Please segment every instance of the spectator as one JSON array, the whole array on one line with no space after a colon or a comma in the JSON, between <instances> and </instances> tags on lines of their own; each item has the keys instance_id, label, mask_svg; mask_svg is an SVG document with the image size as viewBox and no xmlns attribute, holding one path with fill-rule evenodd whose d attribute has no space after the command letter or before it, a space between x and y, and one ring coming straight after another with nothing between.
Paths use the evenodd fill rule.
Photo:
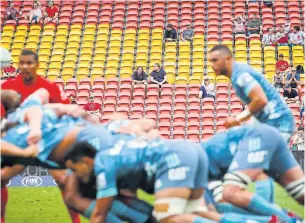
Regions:
<instances>
[{"instance_id":1,"label":"spectator","mask_svg":"<svg viewBox=\"0 0 305 223\"><path fill-rule=\"evenodd\" d=\"M44 12L45 18L45 23L52 22L53 22L57 23L58 21L58 9L55 5L54 7L54 3L53 1L49 1L48 5L45 10Z\"/></svg>"},{"instance_id":2,"label":"spectator","mask_svg":"<svg viewBox=\"0 0 305 223\"><path fill-rule=\"evenodd\" d=\"M298 26L294 26L291 31L290 36L289 34L290 42L290 46L304 45L304 41L305 37L304 32L300 31L300 27Z\"/></svg>"},{"instance_id":3,"label":"spectator","mask_svg":"<svg viewBox=\"0 0 305 223\"><path fill-rule=\"evenodd\" d=\"M7 77L8 78L14 78L16 76L17 72L16 68L13 66L13 62L10 63L10 64L6 66L3 70L3 75Z\"/></svg>"},{"instance_id":4,"label":"spectator","mask_svg":"<svg viewBox=\"0 0 305 223\"><path fill-rule=\"evenodd\" d=\"M262 25L260 20L256 13L253 13L251 18L248 19L247 25L248 35L255 34L260 34L261 30L261 27Z\"/></svg>"},{"instance_id":5,"label":"spectator","mask_svg":"<svg viewBox=\"0 0 305 223\"><path fill-rule=\"evenodd\" d=\"M74 94L70 94L68 98L69 98L71 104L77 104L76 95Z\"/></svg>"},{"instance_id":6,"label":"spectator","mask_svg":"<svg viewBox=\"0 0 305 223\"><path fill-rule=\"evenodd\" d=\"M162 70L160 65L161 64L157 63L155 65L154 63L154 68L152 72L151 73L150 82L153 83L157 84L161 87L162 85L167 83L167 78L166 73L163 69Z\"/></svg>"},{"instance_id":7,"label":"spectator","mask_svg":"<svg viewBox=\"0 0 305 223\"><path fill-rule=\"evenodd\" d=\"M288 32L289 34L290 29L290 25L288 23L288 27L285 25L287 24L280 26L278 29L278 31L275 36L276 41L278 46L286 46L288 45L289 37Z\"/></svg>"},{"instance_id":8,"label":"spectator","mask_svg":"<svg viewBox=\"0 0 305 223\"><path fill-rule=\"evenodd\" d=\"M146 74L143 70L143 67L138 67L136 71L134 72L132 76L133 82L135 84L146 84L147 79L147 75Z\"/></svg>"},{"instance_id":9,"label":"spectator","mask_svg":"<svg viewBox=\"0 0 305 223\"><path fill-rule=\"evenodd\" d=\"M9 6L6 10L5 15L6 15L5 19L8 20L13 20L18 21L18 17L17 16L19 13L19 11L14 8L14 4L12 1Z\"/></svg>"},{"instance_id":10,"label":"spectator","mask_svg":"<svg viewBox=\"0 0 305 223\"><path fill-rule=\"evenodd\" d=\"M214 83L213 85L210 81L210 78L206 76L204 79L204 80L200 89L199 97L206 98L214 98L215 100L215 88Z\"/></svg>"},{"instance_id":11,"label":"spectator","mask_svg":"<svg viewBox=\"0 0 305 223\"><path fill-rule=\"evenodd\" d=\"M239 16L237 17L232 19L232 21L234 24L234 34L245 34L245 20L243 16Z\"/></svg>"},{"instance_id":12,"label":"spectator","mask_svg":"<svg viewBox=\"0 0 305 223\"><path fill-rule=\"evenodd\" d=\"M302 103L300 109L300 119L304 118L303 117L303 113L305 112L305 98L304 96L302 101L301 99Z\"/></svg>"},{"instance_id":13,"label":"spectator","mask_svg":"<svg viewBox=\"0 0 305 223\"><path fill-rule=\"evenodd\" d=\"M291 145L291 149L294 150L303 150L301 151L305 150L304 132L304 128L303 126L299 126L297 131L295 135L292 137L290 145Z\"/></svg>"},{"instance_id":14,"label":"spectator","mask_svg":"<svg viewBox=\"0 0 305 223\"><path fill-rule=\"evenodd\" d=\"M268 46L274 46L276 41L275 40L275 36L272 28L268 28L267 31L268 32L264 34L263 37L262 41L263 47Z\"/></svg>"},{"instance_id":15,"label":"spectator","mask_svg":"<svg viewBox=\"0 0 305 223\"><path fill-rule=\"evenodd\" d=\"M295 89L301 90L300 87L300 74L298 74L297 75L296 70L293 66L291 69L291 73L288 73L286 79L286 84L292 85L290 86L293 88L297 88Z\"/></svg>"},{"instance_id":16,"label":"spectator","mask_svg":"<svg viewBox=\"0 0 305 223\"><path fill-rule=\"evenodd\" d=\"M168 24L165 31L164 36L165 41L176 41L177 37L177 33L175 29L173 28L172 24Z\"/></svg>"},{"instance_id":17,"label":"spectator","mask_svg":"<svg viewBox=\"0 0 305 223\"><path fill-rule=\"evenodd\" d=\"M297 65L296 69L296 73L299 74L304 74L304 67L301 65Z\"/></svg>"},{"instance_id":18,"label":"spectator","mask_svg":"<svg viewBox=\"0 0 305 223\"><path fill-rule=\"evenodd\" d=\"M274 77L274 87L278 89L278 90L283 89L285 83L284 76L280 71L280 70L277 69L275 74Z\"/></svg>"},{"instance_id":19,"label":"spectator","mask_svg":"<svg viewBox=\"0 0 305 223\"><path fill-rule=\"evenodd\" d=\"M289 65L287 61L285 59L284 61L284 56L283 54L279 54L277 63L276 64L276 69L280 71L281 72L287 73L289 71L288 67L289 69Z\"/></svg>"},{"instance_id":20,"label":"spectator","mask_svg":"<svg viewBox=\"0 0 305 223\"><path fill-rule=\"evenodd\" d=\"M268 7L272 7L274 2L274 0L263 0L264 5Z\"/></svg>"},{"instance_id":21,"label":"spectator","mask_svg":"<svg viewBox=\"0 0 305 223\"><path fill-rule=\"evenodd\" d=\"M96 103L95 100L95 99L93 95L91 95L88 100L88 103L84 106L84 110L90 113L91 114L92 114L96 115L100 120L101 118L101 105L100 103Z\"/></svg>"},{"instance_id":22,"label":"spectator","mask_svg":"<svg viewBox=\"0 0 305 223\"><path fill-rule=\"evenodd\" d=\"M193 29L192 29L190 24L188 24L186 29L182 32L181 37L180 37L182 41L192 41L193 39L194 33Z\"/></svg>"},{"instance_id":23,"label":"spectator","mask_svg":"<svg viewBox=\"0 0 305 223\"><path fill-rule=\"evenodd\" d=\"M289 84L285 86L285 89L283 95L287 103L288 104L292 103L296 103L298 100L298 92L294 89L290 86L292 85L290 85Z\"/></svg>"},{"instance_id":24,"label":"spectator","mask_svg":"<svg viewBox=\"0 0 305 223\"><path fill-rule=\"evenodd\" d=\"M27 17L28 17L30 25L31 24L33 23L38 24L42 18L42 12L40 7L39 2L35 3L34 2L33 8L29 13Z\"/></svg>"}]
</instances>

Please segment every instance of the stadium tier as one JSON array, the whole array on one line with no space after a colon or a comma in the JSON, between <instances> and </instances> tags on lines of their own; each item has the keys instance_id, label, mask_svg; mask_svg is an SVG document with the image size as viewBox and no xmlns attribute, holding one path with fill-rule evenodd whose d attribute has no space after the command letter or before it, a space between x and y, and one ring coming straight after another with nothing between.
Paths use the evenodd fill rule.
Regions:
<instances>
[{"instance_id":1,"label":"stadium tier","mask_svg":"<svg viewBox=\"0 0 305 223\"><path fill-rule=\"evenodd\" d=\"M170 138L189 138L196 141L207 137L224 128L222 121L229 115L239 112L244 108L225 77L216 77L207 58L208 51L218 43L223 43L233 50L236 60L250 64L263 73L270 82L273 78L277 55L281 53L295 66L304 64L304 51L302 46L295 46L290 49L288 46L262 47L262 43L259 35L251 35L249 39L244 35L233 35L231 19L237 15L257 13L262 20L263 30L284 24L289 20L292 25L304 25L304 2L295 0L276 1L271 8L257 2L247 4L243 1L224 1L183 0L179 1L165 0L129 0L73 1L54 0L55 4L59 9L59 20L57 24L51 22L45 25L29 25L27 20L11 21L2 22L2 31L1 46L11 51L13 62L17 65L20 52L24 49L30 49L38 53L40 63L39 74L55 82L64 89L67 94L76 94L78 103L85 104L90 93L93 92L95 99L103 105L102 121L107 121L107 115L115 111L127 114L131 118L146 117L158 120L158 127L164 136ZM132 88L131 76L136 67L142 66L148 75L151 71L154 63L161 63L167 74L169 84L162 85L161 93L156 85L138 85ZM163 32L168 23L172 24L179 34L190 23L195 32L193 42L163 42ZM216 99L198 99L200 85L204 76L209 76L212 82L216 84ZM14 1L15 7L25 15L32 9L33 0ZM298 105L290 104L299 126L301 124ZM4 15L8 2L1 0L1 21L4 21ZM40 0L42 7L46 6L47 0ZM304 96L304 84L301 92Z\"/></svg>"}]
</instances>

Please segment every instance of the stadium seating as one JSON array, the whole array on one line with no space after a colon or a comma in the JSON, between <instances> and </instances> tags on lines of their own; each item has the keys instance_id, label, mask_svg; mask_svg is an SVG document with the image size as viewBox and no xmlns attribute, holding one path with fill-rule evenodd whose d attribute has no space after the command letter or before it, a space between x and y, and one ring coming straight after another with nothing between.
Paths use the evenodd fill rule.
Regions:
<instances>
[{"instance_id":1,"label":"stadium seating","mask_svg":"<svg viewBox=\"0 0 305 223\"><path fill-rule=\"evenodd\" d=\"M0 7L2 30L1 46L11 51L14 64L17 65L20 52L24 49L30 49L38 53L40 63L39 74L56 82L68 95L75 94L80 104L84 104L92 91L96 100L102 102L103 110L103 122L108 121L106 116L116 111L127 115L131 118L148 117L156 120L163 136L169 138L188 138L196 141L203 139L224 128L223 121L228 115L240 112L243 108L231 87L227 78L215 76L208 60L208 52L215 44L222 43L231 48L237 61L247 62L257 69L263 72L268 80L272 80L277 55L281 53L294 65L304 65L304 47L296 46L290 50L287 46L262 48L262 42L255 35L248 39L241 35L233 39L231 18L243 14L257 13L262 19L264 29L281 25L290 19L292 25L303 25L304 3L300 0L290 0L278 1L270 8L258 3L250 3L246 6L245 1L225 0L221 1L187 0L180 1L158 0L151 1L147 0L104 0L84 1L78 0L64 1L54 1L59 10L59 23L28 25L26 21L21 20L18 24L9 21L3 22L7 1L2 1ZM159 87L154 85L132 87L131 76L136 67L142 66L149 75L154 63L161 63L167 73L169 84L163 85L159 94ZM193 43L185 42L163 42L163 30L168 23L173 24L179 34L189 23L193 26L195 33ZM209 75L212 83L216 84L216 99L198 99L200 85L204 75ZM15 7L26 13L31 9L32 1L14 0ZM46 7L46 1L41 1L42 7ZM290 108L296 113L296 106Z\"/></svg>"}]
</instances>

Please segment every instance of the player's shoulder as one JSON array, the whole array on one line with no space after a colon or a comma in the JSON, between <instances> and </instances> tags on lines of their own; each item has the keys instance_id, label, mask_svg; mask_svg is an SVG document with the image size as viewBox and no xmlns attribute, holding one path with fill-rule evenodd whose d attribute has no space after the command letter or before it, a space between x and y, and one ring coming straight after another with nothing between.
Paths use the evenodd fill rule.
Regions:
<instances>
[{"instance_id":1,"label":"player's shoulder","mask_svg":"<svg viewBox=\"0 0 305 223\"><path fill-rule=\"evenodd\" d=\"M52 82L49 80L45 78L38 76L37 75L37 79L40 83L41 85L42 83L43 87L56 87L57 89L57 85L53 82Z\"/></svg>"},{"instance_id":2,"label":"player's shoulder","mask_svg":"<svg viewBox=\"0 0 305 223\"><path fill-rule=\"evenodd\" d=\"M14 78L8 79L2 82L1 84L1 88L4 89L11 89L17 86L18 85L19 87L19 84L18 83L22 80L18 77Z\"/></svg>"}]
</instances>

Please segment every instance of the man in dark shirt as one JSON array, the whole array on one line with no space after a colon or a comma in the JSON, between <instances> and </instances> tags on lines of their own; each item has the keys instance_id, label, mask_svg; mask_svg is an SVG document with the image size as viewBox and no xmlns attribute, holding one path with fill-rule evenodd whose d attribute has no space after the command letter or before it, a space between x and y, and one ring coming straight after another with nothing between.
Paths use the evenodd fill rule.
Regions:
<instances>
[{"instance_id":1,"label":"man in dark shirt","mask_svg":"<svg viewBox=\"0 0 305 223\"><path fill-rule=\"evenodd\" d=\"M143 71L143 67L138 67L136 71L134 72L132 76L133 82L135 84L145 84L147 80L147 76L145 72Z\"/></svg>"},{"instance_id":2,"label":"man in dark shirt","mask_svg":"<svg viewBox=\"0 0 305 223\"><path fill-rule=\"evenodd\" d=\"M291 88L291 85L286 85L285 88L283 95L285 99L288 104L290 103L294 103L298 101L298 92L294 89Z\"/></svg>"},{"instance_id":3,"label":"man in dark shirt","mask_svg":"<svg viewBox=\"0 0 305 223\"><path fill-rule=\"evenodd\" d=\"M157 64L154 64L154 69L151 73L150 82L153 83L157 84L161 87L163 84L167 83L167 79L166 72L162 69L161 68L161 67L159 63L155 63Z\"/></svg>"},{"instance_id":4,"label":"man in dark shirt","mask_svg":"<svg viewBox=\"0 0 305 223\"><path fill-rule=\"evenodd\" d=\"M176 41L177 37L177 31L173 28L172 24L168 24L165 31L164 36L165 41Z\"/></svg>"}]
</instances>

